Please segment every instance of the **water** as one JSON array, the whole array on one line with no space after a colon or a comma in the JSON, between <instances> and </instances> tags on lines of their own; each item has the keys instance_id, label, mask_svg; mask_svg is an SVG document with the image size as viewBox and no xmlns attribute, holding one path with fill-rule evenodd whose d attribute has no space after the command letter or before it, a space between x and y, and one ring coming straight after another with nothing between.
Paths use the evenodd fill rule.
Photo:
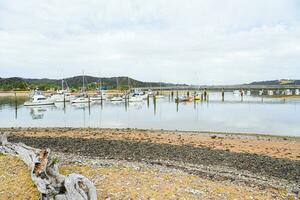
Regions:
<instances>
[{"instance_id":1,"label":"water","mask_svg":"<svg viewBox=\"0 0 300 200\"><path fill-rule=\"evenodd\" d=\"M245 96L241 102L241 97L235 96L231 93L225 93L225 102L221 101L221 93L209 93L209 102L195 102L181 103L177 104L167 95L165 99L157 100L155 105L151 98L149 102L137 103L131 103L127 105L124 103L115 103L109 102L74 105L59 103L52 106L24 107L23 104L26 98L18 98L16 102L14 98L0 97L0 127L82 127L105 128L137 128L158 129L181 130L204 131L236 132L243 133L256 133L293 136L300 136L300 100L287 100L272 98L265 98L249 96Z\"/></svg>"}]
</instances>

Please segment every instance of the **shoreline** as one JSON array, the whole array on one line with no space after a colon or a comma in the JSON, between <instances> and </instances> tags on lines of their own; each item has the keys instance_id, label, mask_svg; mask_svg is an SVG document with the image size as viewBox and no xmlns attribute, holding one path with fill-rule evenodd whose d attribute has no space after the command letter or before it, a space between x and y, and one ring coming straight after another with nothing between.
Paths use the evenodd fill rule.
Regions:
<instances>
[{"instance_id":1,"label":"shoreline","mask_svg":"<svg viewBox=\"0 0 300 200\"><path fill-rule=\"evenodd\" d=\"M0 97L14 97L16 93L17 98L18 97L28 97L29 95L32 91L0 91ZM300 100L300 95L282 95L276 96L278 95L275 95L271 96L254 96L257 97L269 99L270 98L278 99L295 100ZM104 92L108 93L107 94L111 95L119 93L123 93L125 91L108 90ZM43 93L47 96L48 96L53 93L57 92L55 91L43 91ZM163 92L161 93L166 94L170 95L171 93L171 91L167 90L163 90L159 92ZM92 95L96 92L94 91L87 91L88 95ZM188 90L186 91L179 91L179 94L185 94ZM221 91L208 91L213 93L218 92L221 94ZM74 94L80 93L78 92L74 92Z\"/></svg>"},{"instance_id":2,"label":"shoreline","mask_svg":"<svg viewBox=\"0 0 300 200\"><path fill-rule=\"evenodd\" d=\"M293 160L300 160L300 137L292 137L268 135L250 134L227 133L215 132L204 132L182 131L159 130L141 129L122 129L100 128L0 128L0 132L6 132L18 136L43 138L47 137L56 138L64 137L68 138L87 139L100 139L116 141L148 142L158 144L168 144L181 146L184 145L189 145L195 147L205 147L220 150L222 150L239 153L249 153L256 154L278 158L287 158Z\"/></svg>"},{"instance_id":3,"label":"shoreline","mask_svg":"<svg viewBox=\"0 0 300 200\"><path fill-rule=\"evenodd\" d=\"M265 136L220 133L167 131L160 130L124 129L38 128L0 128L0 132L8 134L8 140L12 142L21 142L36 148L50 148L54 156L59 159L62 171L66 173L80 173L90 178L99 190L98 196L102 199L109 197L114 197L118 199L133 197L137 194L149 197L157 195L157 199L164 199L170 196L168 189L156 190L156 185L167 189L172 182L173 193L181 197L186 195L191 199L200 199L206 197L223 195L229 199L237 199L240 195L247 199L251 196L261 196L257 199L286 199L291 196L294 200L300 197L300 137L287 137ZM163 192L164 198L158 196ZM151 179L151 186L147 184ZM189 180L198 180L193 183ZM222 192L231 190L227 193Z\"/></svg>"}]
</instances>

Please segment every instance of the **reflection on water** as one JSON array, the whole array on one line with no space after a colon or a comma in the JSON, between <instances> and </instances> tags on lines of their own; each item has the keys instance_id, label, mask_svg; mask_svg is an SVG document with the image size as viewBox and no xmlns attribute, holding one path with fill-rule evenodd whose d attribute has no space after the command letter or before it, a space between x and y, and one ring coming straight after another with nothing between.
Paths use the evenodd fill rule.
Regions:
<instances>
[{"instance_id":1,"label":"reflection on water","mask_svg":"<svg viewBox=\"0 0 300 200\"><path fill-rule=\"evenodd\" d=\"M23 104L26 98L0 97L0 127L94 127L127 128L145 128L179 130L213 131L232 132L248 132L300 136L300 100L288 100L272 98L265 98L249 96L235 96L231 93L225 93L224 100L220 92L218 93L209 93L208 97L209 101L198 101L175 103L173 96L167 96L163 99L154 100L151 98L142 102L129 103L121 102L110 102L108 101L76 104L64 103L59 103L49 106L40 106L24 107Z\"/></svg>"}]
</instances>

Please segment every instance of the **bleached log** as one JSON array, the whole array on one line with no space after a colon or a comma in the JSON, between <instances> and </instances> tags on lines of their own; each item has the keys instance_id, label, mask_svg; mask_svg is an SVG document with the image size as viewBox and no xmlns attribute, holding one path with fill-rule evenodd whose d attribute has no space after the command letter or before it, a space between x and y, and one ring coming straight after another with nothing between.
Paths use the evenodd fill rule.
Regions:
<instances>
[{"instance_id":1,"label":"bleached log","mask_svg":"<svg viewBox=\"0 0 300 200\"><path fill-rule=\"evenodd\" d=\"M57 164L55 160L51 159L51 153L50 149L36 149L28 146L22 143L12 143L8 142L6 134L0 134L0 153L2 153L17 156L22 160L30 167L31 171L31 177L34 183L41 194L40 200L97 200L96 190L95 186L90 180L83 176L79 174L72 174L65 176L60 174L58 168Z\"/></svg>"}]
</instances>

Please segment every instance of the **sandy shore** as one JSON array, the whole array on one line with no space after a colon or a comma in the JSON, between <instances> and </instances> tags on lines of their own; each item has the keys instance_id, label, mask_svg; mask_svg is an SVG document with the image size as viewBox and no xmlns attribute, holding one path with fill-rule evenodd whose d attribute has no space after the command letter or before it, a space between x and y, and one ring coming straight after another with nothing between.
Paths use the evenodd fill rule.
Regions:
<instances>
[{"instance_id":1,"label":"sandy shore","mask_svg":"<svg viewBox=\"0 0 300 200\"><path fill-rule=\"evenodd\" d=\"M90 178L96 185L100 199L147 199L151 198L158 199L296 199L300 197L300 137L285 137L214 133L181 132L128 129L97 129L63 128L31 128L9 129L0 128L0 132L9 132L9 140L13 142L22 142L28 145L39 148L50 148L60 160L63 173L79 172Z\"/></svg>"}]
</instances>

